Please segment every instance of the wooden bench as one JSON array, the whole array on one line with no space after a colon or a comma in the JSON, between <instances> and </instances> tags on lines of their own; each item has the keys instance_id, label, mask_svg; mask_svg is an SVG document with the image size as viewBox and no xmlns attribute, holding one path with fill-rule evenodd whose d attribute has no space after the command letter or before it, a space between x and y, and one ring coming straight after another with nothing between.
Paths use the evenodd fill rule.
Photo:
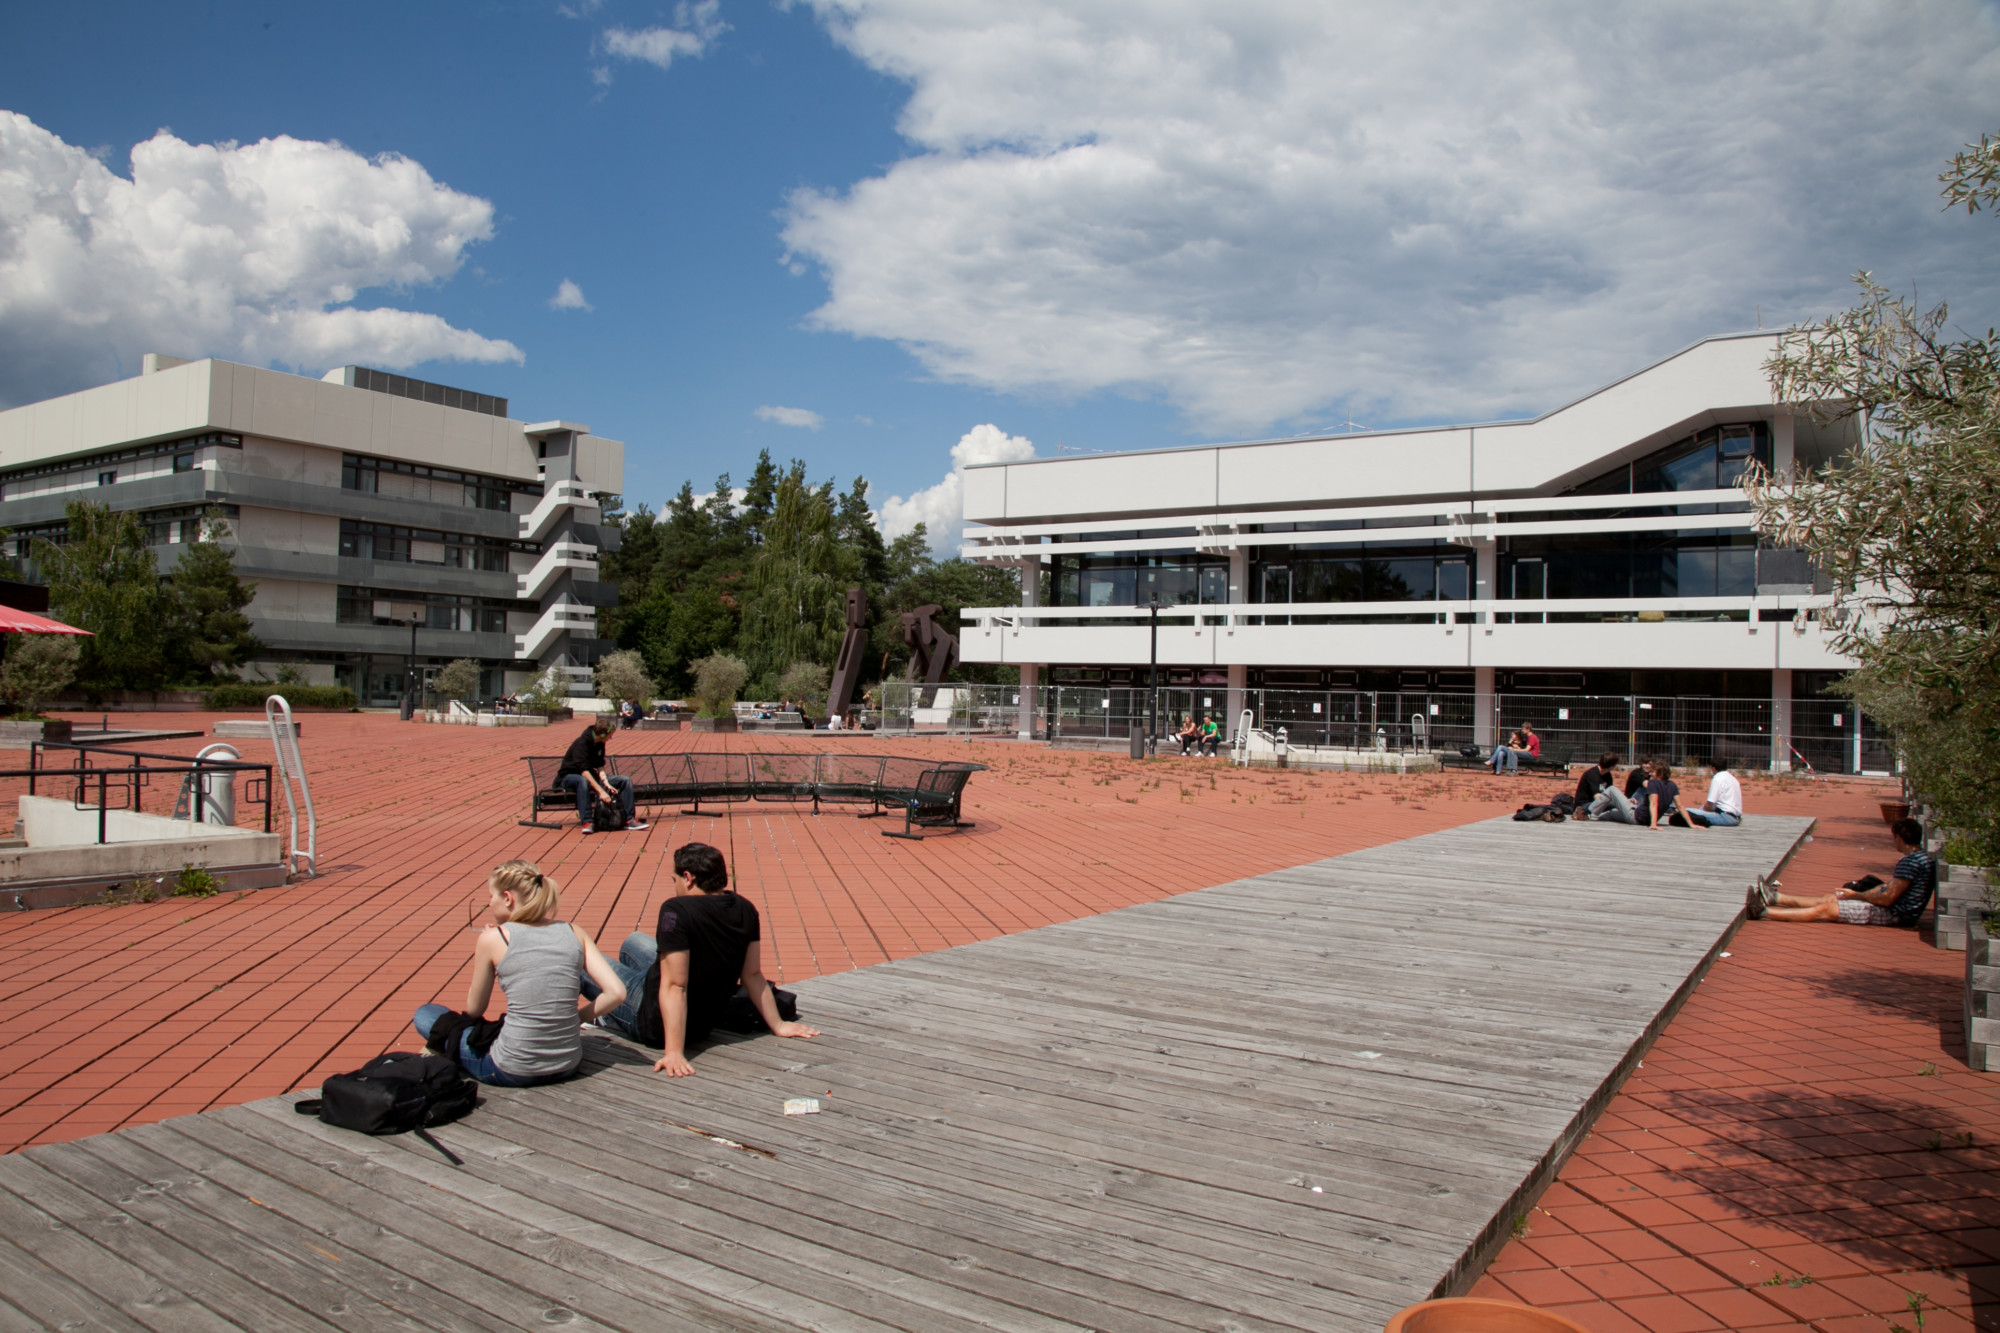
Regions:
<instances>
[{"instance_id":1,"label":"wooden bench","mask_svg":"<svg viewBox=\"0 0 2000 1333\"><path fill-rule=\"evenodd\" d=\"M1518 767L1525 771L1540 771L1566 775L1572 762L1575 749L1573 746L1552 746L1540 757L1521 756ZM1487 769L1492 751L1490 747L1475 755L1468 755L1456 752L1439 753L1440 766L1444 768Z\"/></svg>"},{"instance_id":2,"label":"wooden bench","mask_svg":"<svg viewBox=\"0 0 2000 1333\"><path fill-rule=\"evenodd\" d=\"M900 756L781 752L690 753L607 756L608 773L631 780L636 805L643 807L686 806L684 813L699 813L702 802L724 805L749 801L810 803L816 816L822 804L864 804L871 807L859 816L867 819L900 807L907 817L903 832L884 835L920 840L915 828L963 828L962 795L971 776L986 765ZM562 828L568 825L539 820L542 812L575 808L575 794L560 784L561 757L528 757L533 795L529 819L518 821L523 827Z\"/></svg>"}]
</instances>

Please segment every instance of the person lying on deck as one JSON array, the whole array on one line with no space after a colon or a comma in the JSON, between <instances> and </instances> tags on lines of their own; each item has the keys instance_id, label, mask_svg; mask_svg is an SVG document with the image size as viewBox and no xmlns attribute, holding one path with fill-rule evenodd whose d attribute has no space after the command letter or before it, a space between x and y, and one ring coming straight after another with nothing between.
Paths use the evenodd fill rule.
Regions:
<instances>
[{"instance_id":1,"label":"person lying on deck","mask_svg":"<svg viewBox=\"0 0 2000 1333\"><path fill-rule=\"evenodd\" d=\"M626 939L612 968L626 986L626 999L603 1015L600 1023L664 1052L653 1068L676 1078L695 1072L686 1057L686 1045L706 1039L717 1026L725 1026L738 996L754 1009L767 1031L784 1038L813 1038L819 1030L781 1017L775 992L761 972L760 919L756 907L731 889L725 861L719 850L702 843L688 843L674 852L674 872L683 892L661 905L655 936L636 931ZM593 993L587 978L583 993Z\"/></svg>"},{"instance_id":2,"label":"person lying on deck","mask_svg":"<svg viewBox=\"0 0 2000 1333\"><path fill-rule=\"evenodd\" d=\"M1781 894L1761 880L1749 890L1745 913L1752 919L1854 924L1916 928L1936 886L1935 860L1921 850L1922 828L1918 821L1905 817L1894 821L1890 828L1899 859L1887 883L1872 874L1851 882L1829 896L1809 897Z\"/></svg>"},{"instance_id":3,"label":"person lying on deck","mask_svg":"<svg viewBox=\"0 0 2000 1333\"><path fill-rule=\"evenodd\" d=\"M456 1060L467 1075L484 1084L512 1087L531 1086L570 1077L583 1058L579 1022L608 1014L626 1001L626 986L586 932L555 918L560 909L559 886L530 863L516 860L498 866L488 879L488 910L495 923L482 931L475 945L474 968L465 1010L460 1014L436 1003L420 1006L412 1023L432 1051ZM505 1017L490 1022L484 1019L496 978L508 1000ZM579 974L593 982L590 1000L584 1000L579 990Z\"/></svg>"}]
</instances>

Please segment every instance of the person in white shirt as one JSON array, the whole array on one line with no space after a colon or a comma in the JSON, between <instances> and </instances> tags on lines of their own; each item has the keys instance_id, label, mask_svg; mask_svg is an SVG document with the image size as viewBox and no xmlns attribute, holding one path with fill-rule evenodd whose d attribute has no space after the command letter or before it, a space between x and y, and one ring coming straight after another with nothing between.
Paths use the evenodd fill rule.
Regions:
<instances>
[{"instance_id":1,"label":"person in white shirt","mask_svg":"<svg viewBox=\"0 0 2000 1333\"><path fill-rule=\"evenodd\" d=\"M1739 780L1729 770L1729 761L1723 757L1712 760L1714 774L1709 785L1705 804L1699 809L1683 811L1689 820L1710 827L1731 827L1740 825L1743 811L1742 789Z\"/></svg>"}]
</instances>

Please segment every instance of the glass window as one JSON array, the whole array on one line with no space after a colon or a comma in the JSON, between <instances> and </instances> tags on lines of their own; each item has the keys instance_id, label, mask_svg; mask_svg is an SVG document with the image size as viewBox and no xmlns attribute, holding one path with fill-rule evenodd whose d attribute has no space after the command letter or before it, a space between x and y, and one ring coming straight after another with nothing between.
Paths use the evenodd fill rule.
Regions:
<instances>
[{"instance_id":1,"label":"glass window","mask_svg":"<svg viewBox=\"0 0 2000 1333\"><path fill-rule=\"evenodd\" d=\"M1437 568L1439 600L1470 600L1470 564L1463 560L1440 561Z\"/></svg>"},{"instance_id":2,"label":"glass window","mask_svg":"<svg viewBox=\"0 0 2000 1333\"><path fill-rule=\"evenodd\" d=\"M175 455L173 462L173 473L180 473L193 470L195 466L195 455L191 453Z\"/></svg>"}]
</instances>

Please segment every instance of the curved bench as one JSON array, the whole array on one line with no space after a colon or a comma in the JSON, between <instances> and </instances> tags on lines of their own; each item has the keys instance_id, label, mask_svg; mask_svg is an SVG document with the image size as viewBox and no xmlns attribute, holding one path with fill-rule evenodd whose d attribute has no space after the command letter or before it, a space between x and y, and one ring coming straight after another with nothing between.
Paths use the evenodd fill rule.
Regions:
<instances>
[{"instance_id":1,"label":"curved bench","mask_svg":"<svg viewBox=\"0 0 2000 1333\"><path fill-rule=\"evenodd\" d=\"M905 813L905 829L884 835L920 841L916 828L963 828L962 796L972 774L987 768L981 764L901 756L789 752L684 752L607 756L608 771L631 780L637 805L647 807L686 805L683 813L698 814L702 803L726 805L743 802L810 802L815 816L822 804L869 805L859 817L871 818L898 807ZM533 791L530 819L518 821L523 827L562 828L568 824L543 822L537 817L545 811L574 809L575 795L558 783L562 757L527 757Z\"/></svg>"}]
</instances>

